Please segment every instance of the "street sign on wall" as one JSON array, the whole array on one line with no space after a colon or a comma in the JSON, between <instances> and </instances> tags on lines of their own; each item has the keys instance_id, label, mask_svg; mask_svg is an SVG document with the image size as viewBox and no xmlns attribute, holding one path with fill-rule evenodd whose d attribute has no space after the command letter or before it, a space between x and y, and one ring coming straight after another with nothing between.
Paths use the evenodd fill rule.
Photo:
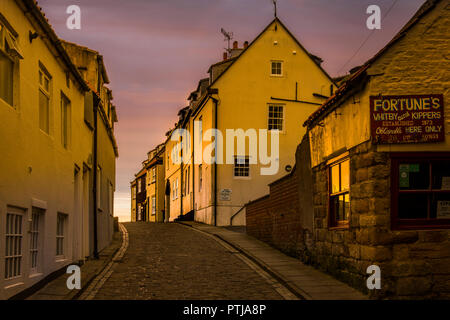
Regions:
<instances>
[{"instance_id":1,"label":"street sign on wall","mask_svg":"<svg viewBox=\"0 0 450 320\"><path fill-rule=\"evenodd\" d=\"M439 142L445 140L444 119L444 100L442 94L431 94L427 95L410 95L388 96L370 96L370 103L371 132L373 143L378 144L413 143Z\"/></svg>"}]
</instances>

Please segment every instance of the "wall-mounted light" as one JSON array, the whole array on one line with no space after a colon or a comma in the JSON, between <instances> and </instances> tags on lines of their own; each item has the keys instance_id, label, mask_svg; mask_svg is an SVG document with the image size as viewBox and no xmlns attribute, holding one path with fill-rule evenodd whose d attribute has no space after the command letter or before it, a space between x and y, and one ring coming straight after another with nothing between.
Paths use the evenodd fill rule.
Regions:
<instances>
[{"instance_id":1,"label":"wall-mounted light","mask_svg":"<svg viewBox=\"0 0 450 320\"><path fill-rule=\"evenodd\" d=\"M286 165L285 168L286 173L287 172L291 172L292 170L292 166L290 165Z\"/></svg>"},{"instance_id":2,"label":"wall-mounted light","mask_svg":"<svg viewBox=\"0 0 450 320\"><path fill-rule=\"evenodd\" d=\"M35 32L29 31L29 40L31 44L33 40L37 38L39 37L37 36L39 36L37 32Z\"/></svg>"}]
</instances>

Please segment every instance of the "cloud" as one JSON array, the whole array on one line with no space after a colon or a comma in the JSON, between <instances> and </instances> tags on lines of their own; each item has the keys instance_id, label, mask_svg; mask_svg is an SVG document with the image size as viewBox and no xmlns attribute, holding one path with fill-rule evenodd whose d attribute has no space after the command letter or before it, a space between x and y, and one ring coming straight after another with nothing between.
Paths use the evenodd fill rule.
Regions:
<instances>
[{"instance_id":1,"label":"cloud","mask_svg":"<svg viewBox=\"0 0 450 320\"><path fill-rule=\"evenodd\" d=\"M245 40L252 41L273 18L273 6L271 0L106 0L41 0L39 2L57 33L61 38L98 50L104 57L119 118L115 133L118 141L120 156L117 163L116 214L122 217L129 216L128 197L129 182L137 171L149 150L164 140L166 132L177 119L177 110L186 105L186 97L197 85L199 79L205 77L209 65L219 60L226 44L220 32L221 28L234 32L235 39L241 43ZM339 75L338 71L349 59L369 32L365 27L366 9L369 4L379 4L383 14L391 4L392 0L278 0L278 15L306 49L324 59L323 67L333 76ZM382 30L374 33L371 39L356 57L346 66L346 70L361 64L387 43L425 0L399 0L386 20L382 20ZM81 7L82 30L69 30L65 27L67 6L77 4Z\"/></svg>"}]
</instances>

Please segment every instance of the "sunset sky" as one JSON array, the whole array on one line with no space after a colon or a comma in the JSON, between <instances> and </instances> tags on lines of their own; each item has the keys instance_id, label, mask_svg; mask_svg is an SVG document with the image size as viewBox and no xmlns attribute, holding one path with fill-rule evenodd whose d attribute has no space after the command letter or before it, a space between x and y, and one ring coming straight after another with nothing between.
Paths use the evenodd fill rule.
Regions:
<instances>
[{"instance_id":1,"label":"sunset sky","mask_svg":"<svg viewBox=\"0 0 450 320\"><path fill-rule=\"evenodd\" d=\"M221 27L232 32L240 47L245 40L252 41L273 19L273 0L41 0L39 3L56 32L62 39L80 44L98 51L103 55L110 80L119 120L115 132L119 147L119 158L117 162L117 182L115 206L115 214L122 222L130 219L130 182L139 169L148 151L165 139L165 133L177 120L177 110L186 105L189 93L195 89L199 79L206 77L210 65L221 60L226 43L220 31ZM418 9L425 0L278 0L278 16L309 52L319 56L324 60L323 67L332 77L344 74L351 68L363 63L385 45ZM366 8L372 4L379 4L383 17L394 3L392 9L382 22L382 29L374 31L370 39L354 58L346 64L371 31L366 28ZM81 7L81 30L70 30L66 28L66 8L73 3Z\"/></svg>"}]
</instances>

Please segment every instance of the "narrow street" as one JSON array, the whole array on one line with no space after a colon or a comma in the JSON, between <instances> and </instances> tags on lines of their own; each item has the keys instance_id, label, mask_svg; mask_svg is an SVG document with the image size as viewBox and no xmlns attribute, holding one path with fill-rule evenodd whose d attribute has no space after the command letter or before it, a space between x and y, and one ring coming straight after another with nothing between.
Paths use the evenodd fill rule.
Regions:
<instances>
[{"instance_id":1,"label":"narrow street","mask_svg":"<svg viewBox=\"0 0 450 320\"><path fill-rule=\"evenodd\" d=\"M223 299L229 300L252 299L267 299L278 300L283 298L266 279L212 238L187 227L175 223L161 224L137 222L124 224L129 233L129 246L121 262L115 264L111 275L96 294L94 299Z\"/></svg>"}]
</instances>

